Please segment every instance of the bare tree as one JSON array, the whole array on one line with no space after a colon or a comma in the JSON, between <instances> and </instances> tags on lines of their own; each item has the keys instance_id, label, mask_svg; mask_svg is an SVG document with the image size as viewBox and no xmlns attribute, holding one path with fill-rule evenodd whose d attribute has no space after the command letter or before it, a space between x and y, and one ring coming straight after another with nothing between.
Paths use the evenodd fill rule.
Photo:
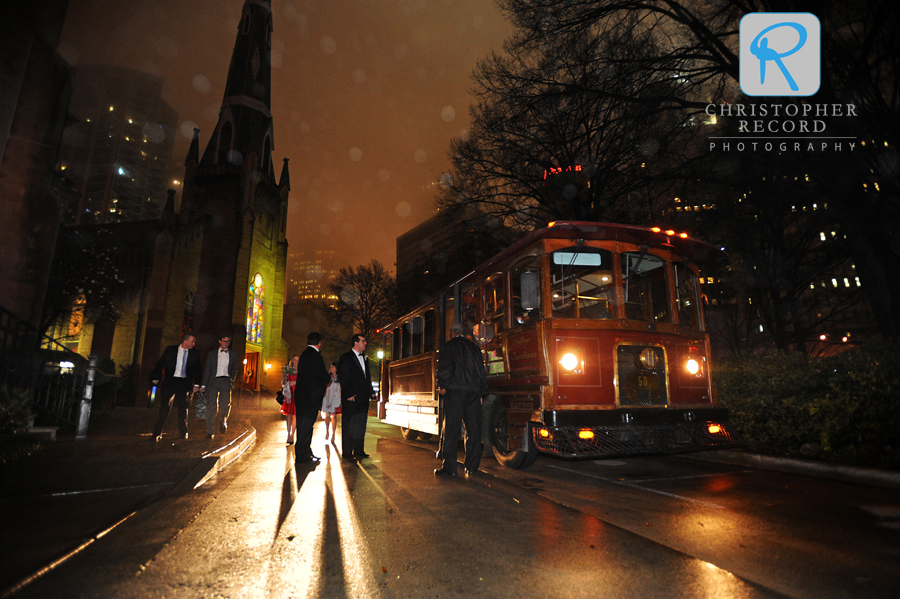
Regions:
<instances>
[{"instance_id":1,"label":"bare tree","mask_svg":"<svg viewBox=\"0 0 900 599\"><path fill-rule=\"evenodd\" d=\"M372 343L375 339L375 335L378 328L388 323L396 314L396 281L378 260L373 260L367 265L341 268L338 275L330 285L330 291L339 298L332 314L333 321L349 326Z\"/></svg>"},{"instance_id":2,"label":"bare tree","mask_svg":"<svg viewBox=\"0 0 900 599\"><path fill-rule=\"evenodd\" d=\"M900 258L900 156L895 149L900 141L900 39L896 34L900 20L900 10L892 0L862 0L858 2L822 1L813 7L822 25L822 85L813 102L824 104L854 104L857 118L825 118L830 134L855 138L859 145L854 153L813 152L802 157L802 170L797 170L798 161L768 161L765 177L809 176L810 187L804 194L819 197L808 204L828 205L823 217L831 220L828 229L838 231L862 283L862 290L885 338L900 338ZM586 37L599 38L629 22L635 29L636 39L647 38L644 54L622 58L622 70L637 69L651 77L668 76L680 82L680 86L659 87L659 96L626 94L625 102L672 112L683 121L698 123L704 121L707 104L746 102L738 89L738 22L746 13L809 11L809 3L786 0L724 0L716 3L697 0L571 0L562 5L555 0L502 0L501 4L518 29L509 46L511 52L554 53L561 55L583 44ZM657 176L680 178L685 190L703 174L695 166L704 164L703 157L693 156L682 162L653 162ZM747 191L744 179L728 182L713 168L707 168L705 177L720 180L722 193L736 198ZM765 246L779 241L777 237L764 241ZM798 298L789 298L788 303L796 307ZM785 306L777 306L776 312L783 315ZM803 276L793 283L799 288ZM787 104L797 99L779 99Z\"/></svg>"},{"instance_id":3,"label":"bare tree","mask_svg":"<svg viewBox=\"0 0 900 599\"><path fill-rule=\"evenodd\" d=\"M658 164L670 163L682 146L684 115L661 107L657 99L675 96L679 82L666 73L643 70L644 56L652 55L655 39L639 27L638 17L625 15L618 27L605 29L595 35L574 35L569 44L523 44L513 38L504 56L496 54L480 62L474 74L476 105L472 110L473 124L467 138L454 140L451 149L453 172L445 176L440 204L444 209L476 204L482 212L502 219L506 225L530 230L557 219L643 222L654 215L653 200L668 182L647 168L651 158Z\"/></svg>"},{"instance_id":4,"label":"bare tree","mask_svg":"<svg viewBox=\"0 0 900 599\"><path fill-rule=\"evenodd\" d=\"M42 331L47 332L54 330L67 334L71 323L87 323L103 317L116 321L120 316L113 299L123 282L116 264L117 251L111 231L102 227L73 227L62 230L57 244L56 255L45 299Z\"/></svg>"}]
</instances>

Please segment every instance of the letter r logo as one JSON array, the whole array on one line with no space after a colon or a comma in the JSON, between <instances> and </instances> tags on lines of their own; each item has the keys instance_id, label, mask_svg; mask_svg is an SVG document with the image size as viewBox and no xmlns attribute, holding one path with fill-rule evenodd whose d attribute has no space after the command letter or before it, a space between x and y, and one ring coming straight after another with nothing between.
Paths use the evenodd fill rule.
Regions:
<instances>
[{"instance_id":1,"label":"letter r logo","mask_svg":"<svg viewBox=\"0 0 900 599\"><path fill-rule=\"evenodd\" d=\"M819 90L821 75L821 36L819 19L811 13L747 13L740 22L739 48L740 87L747 96L812 96Z\"/></svg>"}]
</instances>

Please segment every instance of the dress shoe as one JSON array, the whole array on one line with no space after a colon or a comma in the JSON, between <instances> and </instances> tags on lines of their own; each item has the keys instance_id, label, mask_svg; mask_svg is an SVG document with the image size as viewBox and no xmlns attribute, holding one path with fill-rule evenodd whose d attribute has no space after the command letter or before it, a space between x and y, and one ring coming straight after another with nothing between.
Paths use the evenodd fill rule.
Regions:
<instances>
[{"instance_id":1,"label":"dress shoe","mask_svg":"<svg viewBox=\"0 0 900 599\"><path fill-rule=\"evenodd\" d=\"M352 456L356 459L359 460L363 459L371 457L369 456L371 455L364 453L357 453Z\"/></svg>"},{"instance_id":2,"label":"dress shoe","mask_svg":"<svg viewBox=\"0 0 900 599\"><path fill-rule=\"evenodd\" d=\"M458 473L445 469L447 468L434 469L434 475L444 477L456 477Z\"/></svg>"},{"instance_id":3,"label":"dress shoe","mask_svg":"<svg viewBox=\"0 0 900 599\"><path fill-rule=\"evenodd\" d=\"M476 474L478 473L478 469L473 469L465 468L465 472L467 476L471 476Z\"/></svg>"}]
</instances>

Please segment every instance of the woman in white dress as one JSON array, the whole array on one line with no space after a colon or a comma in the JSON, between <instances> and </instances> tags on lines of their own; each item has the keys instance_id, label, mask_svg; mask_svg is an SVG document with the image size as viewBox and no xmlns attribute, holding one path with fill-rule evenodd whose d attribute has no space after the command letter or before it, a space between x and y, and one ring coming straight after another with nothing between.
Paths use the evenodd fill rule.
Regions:
<instances>
[{"instance_id":1,"label":"woman in white dress","mask_svg":"<svg viewBox=\"0 0 900 599\"><path fill-rule=\"evenodd\" d=\"M322 410L322 415L325 423L326 435L326 441L334 442L337 422L336 414L340 412L341 402L341 391L340 384L337 373L337 364L333 362L330 368L331 381L327 387L323 401ZM331 428L331 434L329 439L329 425Z\"/></svg>"}]
</instances>

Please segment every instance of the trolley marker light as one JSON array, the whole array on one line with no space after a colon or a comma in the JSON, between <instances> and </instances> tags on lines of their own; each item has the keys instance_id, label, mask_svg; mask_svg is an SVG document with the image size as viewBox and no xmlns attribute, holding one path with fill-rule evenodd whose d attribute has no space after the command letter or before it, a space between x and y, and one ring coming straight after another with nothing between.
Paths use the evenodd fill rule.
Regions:
<instances>
[{"instance_id":1,"label":"trolley marker light","mask_svg":"<svg viewBox=\"0 0 900 599\"><path fill-rule=\"evenodd\" d=\"M721 432L721 426L717 424L711 424L713 423L709 424L707 428L709 433L712 434L717 434Z\"/></svg>"},{"instance_id":2,"label":"trolley marker light","mask_svg":"<svg viewBox=\"0 0 900 599\"><path fill-rule=\"evenodd\" d=\"M594 432L591 430L581 430L578 434L579 438L583 440L592 440L594 437Z\"/></svg>"}]
</instances>

